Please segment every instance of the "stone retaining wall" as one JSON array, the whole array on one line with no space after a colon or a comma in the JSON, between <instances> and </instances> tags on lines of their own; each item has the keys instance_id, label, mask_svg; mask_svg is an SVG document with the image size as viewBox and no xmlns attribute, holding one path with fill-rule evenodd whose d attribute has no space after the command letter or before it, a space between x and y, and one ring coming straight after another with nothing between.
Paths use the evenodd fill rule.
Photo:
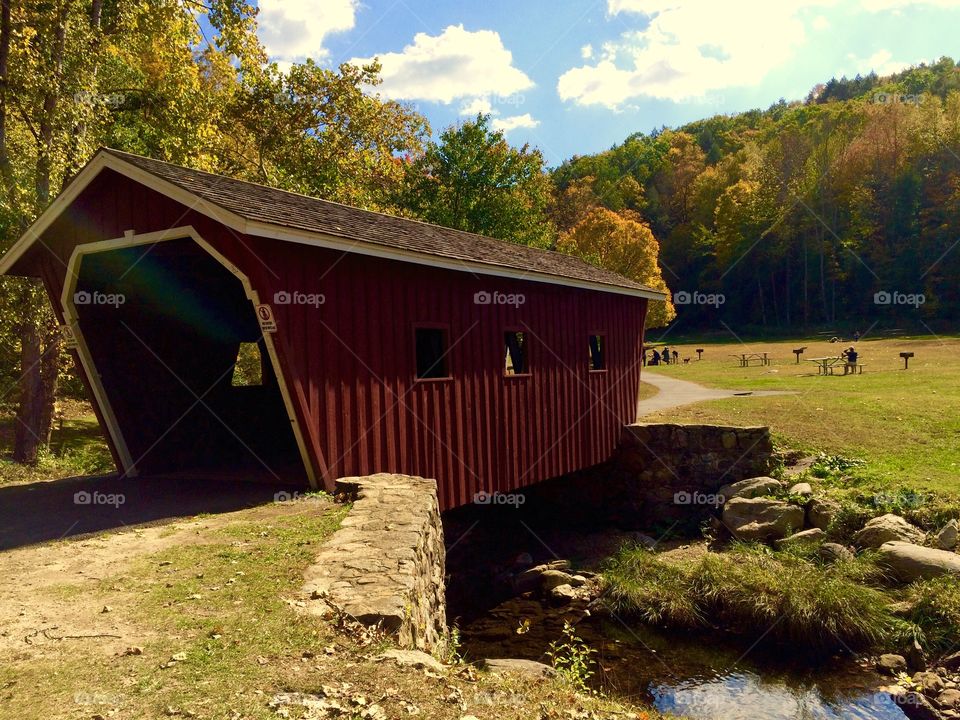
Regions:
<instances>
[{"instance_id":1,"label":"stone retaining wall","mask_svg":"<svg viewBox=\"0 0 960 720\"><path fill-rule=\"evenodd\" d=\"M678 521L695 524L709 515L708 497L725 484L770 473L774 465L772 442L768 428L658 423L638 423L623 427L619 445L607 463L527 489L527 506L562 515L570 522L591 525L614 525L628 529L646 528Z\"/></svg>"},{"instance_id":2,"label":"stone retaining wall","mask_svg":"<svg viewBox=\"0 0 960 720\"><path fill-rule=\"evenodd\" d=\"M614 507L621 506L650 520L672 521L696 518L707 514L709 498L723 485L747 478L767 475L773 468L773 449L769 428L655 423L637 423L623 428L620 444L613 458L612 493L608 500Z\"/></svg>"},{"instance_id":3,"label":"stone retaining wall","mask_svg":"<svg viewBox=\"0 0 960 720\"><path fill-rule=\"evenodd\" d=\"M304 591L311 600L306 603L311 612L326 612L325 600L365 625L379 625L386 631L395 635L400 646L430 651L441 644L446 633L445 570L445 550L435 480L383 473L364 477L350 477L337 480L337 490L353 498L353 507L306 573Z\"/></svg>"}]
</instances>

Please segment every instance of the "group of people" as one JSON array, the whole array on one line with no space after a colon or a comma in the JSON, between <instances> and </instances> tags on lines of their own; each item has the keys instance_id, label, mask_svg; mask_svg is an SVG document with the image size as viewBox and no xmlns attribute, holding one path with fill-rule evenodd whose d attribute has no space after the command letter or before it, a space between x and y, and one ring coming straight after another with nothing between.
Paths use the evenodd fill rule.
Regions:
<instances>
[{"instance_id":1,"label":"group of people","mask_svg":"<svg viewBox=\"0 0 960 720\"><path fill-rule=\"evenodd\" d=\"M660 353L654 348L648 361L646 351L644 351L644 364L654 366L661 364L675 364L679 362L679 352L675 350L671 352L666 345Z\"/></svg>"}]
</instances>

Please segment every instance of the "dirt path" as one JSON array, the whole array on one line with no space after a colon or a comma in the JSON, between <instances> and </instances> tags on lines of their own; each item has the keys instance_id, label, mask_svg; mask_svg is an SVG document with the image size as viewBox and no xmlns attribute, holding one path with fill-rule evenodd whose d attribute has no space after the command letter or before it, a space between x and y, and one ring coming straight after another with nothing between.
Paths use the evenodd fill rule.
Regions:
<instances>
[{"instance_id":1,"label":"dirt path","mask_svg":"<svg viewBox=\"0 0 960 720\"><path fill-rule=\"evenodd\" d=\"M656 387L660 390L656 395L638 402L637 413L638 418L663 410L704 401L740 396L759 397L792 394L788 392L776 391L764 391L730 390L710 388L692 382L654 373L644 369L642 381Z\"/></svg>"},{"instance_id":2,"label":"dirt path","mask_svg":"<svg viewBox=\"0 0 960 720\"><path fill-rule=\"evenodd\" d=\"M85 651L113 655L133 646L141 646L151 638L150 629L134 623L128 610L136 601L135 594L148 590L143 582L132 584L124 581L126 573L141 559L169 548L223 541L212 531L232 524L267 519L285 513L303 511L294 504L270 504L246 510L174 521L152 526L103 533L81 539L69 539L0 551L0 659L51 656L82 647ZM101 594L103 578L119 578L104 601Z\"/></svg>"}]
</instances>

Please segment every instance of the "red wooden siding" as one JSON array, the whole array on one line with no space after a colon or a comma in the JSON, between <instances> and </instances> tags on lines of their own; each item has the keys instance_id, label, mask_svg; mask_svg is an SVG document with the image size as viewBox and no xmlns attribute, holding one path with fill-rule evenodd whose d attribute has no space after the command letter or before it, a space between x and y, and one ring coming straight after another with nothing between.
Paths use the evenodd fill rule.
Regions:
<instances>
[{"instance_id":1,"label":"red wooden siding","mask_svg":"<svg viewBox=\"0 0 960 720\"><path fill-rule=\"evenodd\" d=\"M141 234L189 224L249 277L262 302L272 302L279 327L274 337L284 373L317 470L328 479L383 470L437 478L444 509L468 503L480 490L506 492L608 459L624 424L634 421L646 299L428 267L286 242L241 236L208 218L107 170L46 233L43 242L53 250L32 251L57 310L68 257L76 244L122 236L130 228ZM416 381L413 327L420 322L447 326L449 380ZM504 331L511 329L527 332L529 376L503 376ZM589 372L588 335L595 333L606 335L606 371ZM326 302L319 306L275 304L275 292L323 293ZM475 304L474 294L485 291L526 296L521 306Z\"/></svg>"}]
</instances>

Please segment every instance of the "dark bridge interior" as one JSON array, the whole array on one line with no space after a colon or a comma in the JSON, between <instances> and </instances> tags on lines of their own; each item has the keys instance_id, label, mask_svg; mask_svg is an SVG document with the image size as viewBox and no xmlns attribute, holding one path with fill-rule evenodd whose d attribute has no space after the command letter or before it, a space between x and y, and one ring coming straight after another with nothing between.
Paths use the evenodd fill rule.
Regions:
<instances>
[{"instance_id":1,"label":"dark bridge interior","mask_svg":"<svg viewBox=\"0 0 960 720\"><path fill-rule=\"evenodd\" d=\"M278 481L307 481L294 435L252 305L239 279L190 238L87 254L81 260L74 302L81 330L136 467L141 474L208 475ZM252 354L254 368L237 361L242 342Z\"/></svg>"}]
</instances>

